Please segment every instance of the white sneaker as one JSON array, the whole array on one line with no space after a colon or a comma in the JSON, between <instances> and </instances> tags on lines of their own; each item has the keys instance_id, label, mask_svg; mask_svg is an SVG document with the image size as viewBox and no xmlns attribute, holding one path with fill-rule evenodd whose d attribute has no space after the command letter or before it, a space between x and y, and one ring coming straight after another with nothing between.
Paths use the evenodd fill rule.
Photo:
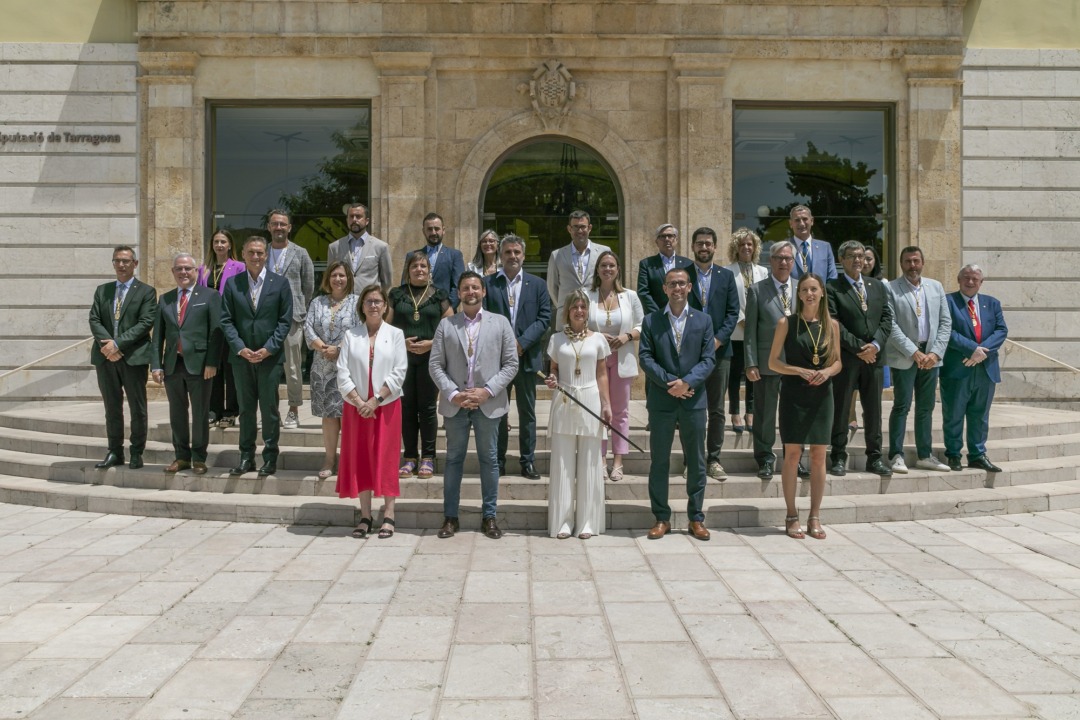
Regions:
<instances>
[{"instance_id":1,"label":"white sneaker","mask_svg":"<svg viewBox=\"0 0 1080 720\"><path fill-rule=\"evenodd\" d=\"M293 411L289 411L284 420L282 425L284 429L298 429L298 414Z\"/></svg>"},{"instance_id":2,"label":"white sneaker","mask_svg":"<svg viewBox=\"0 0 1080 720\"><path fill-rule=\"evenodd\" d=\"M891 467L893 473L906 474L908 473L908 468L902 455L897 455L892 458Z\"/></svg>"},{"instance_id":3,"label":"white sneaker","mask_svg":"<svg viewBox=\"0 0 1080 720\"><path fill-rule=\"evenodd\" d=\"M727 478L727 473L719 462L713 461L708 463L707 472L707 477L718 480L723 480Z\"/></svg>"},{"instance_id":4,"label":"white sneaker","mask_svg":"<svg viewBox=\"0 0 1080 720\"><path fill-rule=\"evenodd\" d=\"M944 472L949 472L950 468L933 455L928 456L930 457L918 459L915 465L916 469Z\"/></svg>"}]
</instances>

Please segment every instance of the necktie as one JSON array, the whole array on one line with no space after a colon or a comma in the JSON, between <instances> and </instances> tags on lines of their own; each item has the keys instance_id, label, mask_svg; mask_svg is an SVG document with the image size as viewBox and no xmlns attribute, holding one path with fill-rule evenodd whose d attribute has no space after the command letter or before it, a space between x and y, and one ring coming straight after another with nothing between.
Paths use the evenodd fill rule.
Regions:
<instances>
[{"instance_id":1,"label":"necktie","mask_svg":"<svg viewBox=\"0 0 1080 720\"><path fill-rule=\"evenodd\" d=\"M122 304L126 294L126 286L119 283L116 297L114 313L114 321L118 321L121 313Z\"/></svg>"},{"instance_id":2,"label":"necktie","mask_svg":"<svg viewBox=\"0 0 1080 720\"><path fill-rule=\"evenodd\" d=\"M855 288L861 304L861 308L864 312L868 309L866 299L863 288L863 283L859 281L855 283Z\"/></svg>"},{"instance_id":3,"label":"necktie","mask_svg":"<svg viewBox=\"0 0 1080 720\"><path fill-rule=\"evenodd\" d=\"M788 285L785 283L780 286L781 292L781 300L785 315L790 315L790 303L788 295Z\"/></svg>"},{"instance_id":4,"label":"necktie","mask_svg":"<svg viewBox=\"0 0 1080 720\"><path fill-rule=\"evenodd\" d=\"M803 241L801 250L802 262L804 271L808 272L810 271L809 264L809 241Z\"/></svg>"},{"instance_id":5,"label":"necktie","mask_svg":"<svg viewBox=\"0 0 1080 720\"><path fill-rule=\"evenodd\" d=\"M982 341L982 334L981 323L979 322L973 298L968 300L968 309L972 321L975 338L977 343Z\"/></svg>"},{"instance_id":6,"label":"necktie","mask_svg":"<svg viewBox=\"0 0 1080 720\"><path fill-rule=\"evenodd\" d=\"M178 306L178 325L183 326L188 300L188 289L181 289L181 295ZM178 335L177 342L177 352L182 355L183 353L181 338Z\"/></svg>"}]
</instances>

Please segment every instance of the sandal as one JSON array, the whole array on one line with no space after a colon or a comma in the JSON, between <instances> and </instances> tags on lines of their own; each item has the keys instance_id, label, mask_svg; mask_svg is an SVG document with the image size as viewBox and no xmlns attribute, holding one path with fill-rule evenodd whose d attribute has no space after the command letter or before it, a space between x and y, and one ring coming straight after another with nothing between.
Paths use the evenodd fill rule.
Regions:
<instances>
[{"instance_id":1,"label":"sandal","mask_svg":"<svg viewBox=\"0 0 1080 720\"><path fill-rule=\"evenodd\" d=\"M428 479L433 476L434 468L434 459L423 459L419 464L418 478L423 479Z\"/></svg>"},{"instance_id":2,"label":"sandal","mask_svg":"<svg viewBox=\"0 0 1080 720\"><path fill-rule=\"evenodd\" d=\"M557 534L556 538L560 540L564 540L569 538L570 537L570 533L564 532Z\"/></svg>"},{"instance_id":3,"label":"sandal","mask_svg":"<svg viewBox=\"0 0 1080 720\"><path fill-rule=\"evenodd\" d=\"M382 527L378 534L378 539L388 539L394 535L395 522L393 518L385 518L384 516L383 523L384 526L388 524L391 526L390 528Z\"/></svg>"},{"instance_id":4,"label":"sandal","mask_svg":"<svg viewBox=\"0 0 1080 720\"><path fill-rule=\"evenodd\" d=\"M401 467L399 470L399 478L407 478L411 477L416 473L417 463L412 460L407 460Z\"/></svg>"},{"instance_id":5,"label":"sandal","mask_svg":"<svg viewBox=\"0 0 1080 720\"><path fill-rule=\"evenodd\" d=\"M798 525L799 521L798 515L793 516L786 516L785 519L786 533L788 537L795 539L801 539L805 538L805 534Z\"/></svg>"},{"instance_id":6,"label":"sandal","mask_svg":"<svg viewBox=\"0 0 1080 720\"><path fill-rule=\"evenodd\" d=\"M372 529L373 521L370 517L360 519L359 523L352 533L352 537L358 539L365 539Z\"/></svg>"},{"instance_id":7,"label":"sandal","mask_svg":"<svg viewBox=\"0 0 1080 720\"><path fill-rule=\"evenodd\" d=\"M591 538L592 537L592 533L587 532L583 532L578 535L579 539L583 540L587 540Z\"/></svg>"},{"instance_id":8,"label":"sandal","mask_svg":"<svg viewBox=\"0 0 1080 720\"><path fill-rule=\"evenodd\" d=\"M609 478L613 482L617 482L623 479L624 475L622 466L616 466L612 468Z\"/></svg>"},{"instance_id":9,"label":"sandal","mask_svg":"<svg viewBox=\"0 0 1080 720\"><path fill-rule=\"evenodd\" d=\"M323 467L318 473L318 478L322 480L328 479L332 475L335 473L333 467Z\"/></svg>"},{"instance_id":10,"label":"sandal","mask_svg":"<svg viewBox=\"0 0 1080 720\"><path fill-rule=\"evenodd\" d=\"M819 517L815 516L810 516L808 519L808 534L813 538L819 540L823 540L826 538L826 534L821 526ZM812 522L817 522L817 527L815 528L811 527Z\"/></svg>"}]
</instances>

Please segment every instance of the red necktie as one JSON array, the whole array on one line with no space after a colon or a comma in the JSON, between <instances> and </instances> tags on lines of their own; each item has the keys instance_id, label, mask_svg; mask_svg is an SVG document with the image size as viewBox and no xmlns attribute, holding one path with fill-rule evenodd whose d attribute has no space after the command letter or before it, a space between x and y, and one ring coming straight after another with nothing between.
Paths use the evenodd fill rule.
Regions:
<instances>
[{"instance_id":1,"label":"red necktie","mask_svg":"<svg viewBox=\"0 0 1080 720\"><path fill-rule=\"evenodd\" d=\"M178 325L183 326L185 315L188 302L188 296L187 298L188 290L183 288L181 291L181 297L179 302L178 315ZM183 354L181 340L178 337L177 348L178 354Z\"/></svg>"},{"instance_id":2,"label":"red necktie","mask_svg":"<svg viewBox=\"0 0 1080 720\"><path fill-rule=\"evenodd\" d=\"M968 309L972 321L975 338L977 343L982 341L982 329L977 315L973 298L968 300Z\"/></svg>"}]
</instances>

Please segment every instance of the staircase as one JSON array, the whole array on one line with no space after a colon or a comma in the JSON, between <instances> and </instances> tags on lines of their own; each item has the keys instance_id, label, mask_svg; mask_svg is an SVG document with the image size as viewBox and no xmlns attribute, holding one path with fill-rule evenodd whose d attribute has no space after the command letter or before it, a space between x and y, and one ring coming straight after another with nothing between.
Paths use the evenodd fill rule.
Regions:
<instances>
[{"instance_id":1,"label":"staircase","mask_svg":"<svg viewBox=\"0 0 1080 720\"><path fill-rule=\"evenodd\" d=\"M337 499L334 478L319 480L316 475L323 456L319 419L301 414L301 429L282 431L277 476L229 478L228 469L238 462L237 429L212 429L207 474L199 477L188 471L169 476L161 470L173 460L166 403L150 402L150 433L142 470L119 467L100 472L92 467L106 452L102 404L56 402L0 412L0 501L94 512L197 519L313 525L353 525L359 519L355 501ZM822 514L823 524L910 520L1040 511L1080 506L1080 412L997 403L993 408L988 453L1004 472L991 476L980 470L945 473L917 471L884 479L861 471L865 464L861 432L849 443L849 472L842 478L828 476ZM705 507L708 527L781 526L785 514L779 474L769 482L757 479L749 435L727 431L722 462L730 477L724 482L708 481ZM538 399L537 469L546 477L534 482L513 474L518 469L516 432L511 432L506 475L500 480L499 515L503 525L512 531L546 530L548 450L546 423L551 400ZM650 455L636 452L625 458L625 479L607 485L608 528L648 528L652 523L647 486ZM446 441L440 430L437 474L432 480L403 479L396 514L399 528L437 528L442 522L442 462ZM480 491L478 462L474 452L467 454L460 515L465 528L479 527ZM685 523L683 461L677 440L671 461L671 495L676 527ZM648 451L645 404L634 401L631 412L631 438ZM800 510L807 508L808 483L799 482ZM911 431L906 439L909 467L915 462ZM934 428L936 454L941 455L941 427Z\"/></svg>"}]
</instances>

